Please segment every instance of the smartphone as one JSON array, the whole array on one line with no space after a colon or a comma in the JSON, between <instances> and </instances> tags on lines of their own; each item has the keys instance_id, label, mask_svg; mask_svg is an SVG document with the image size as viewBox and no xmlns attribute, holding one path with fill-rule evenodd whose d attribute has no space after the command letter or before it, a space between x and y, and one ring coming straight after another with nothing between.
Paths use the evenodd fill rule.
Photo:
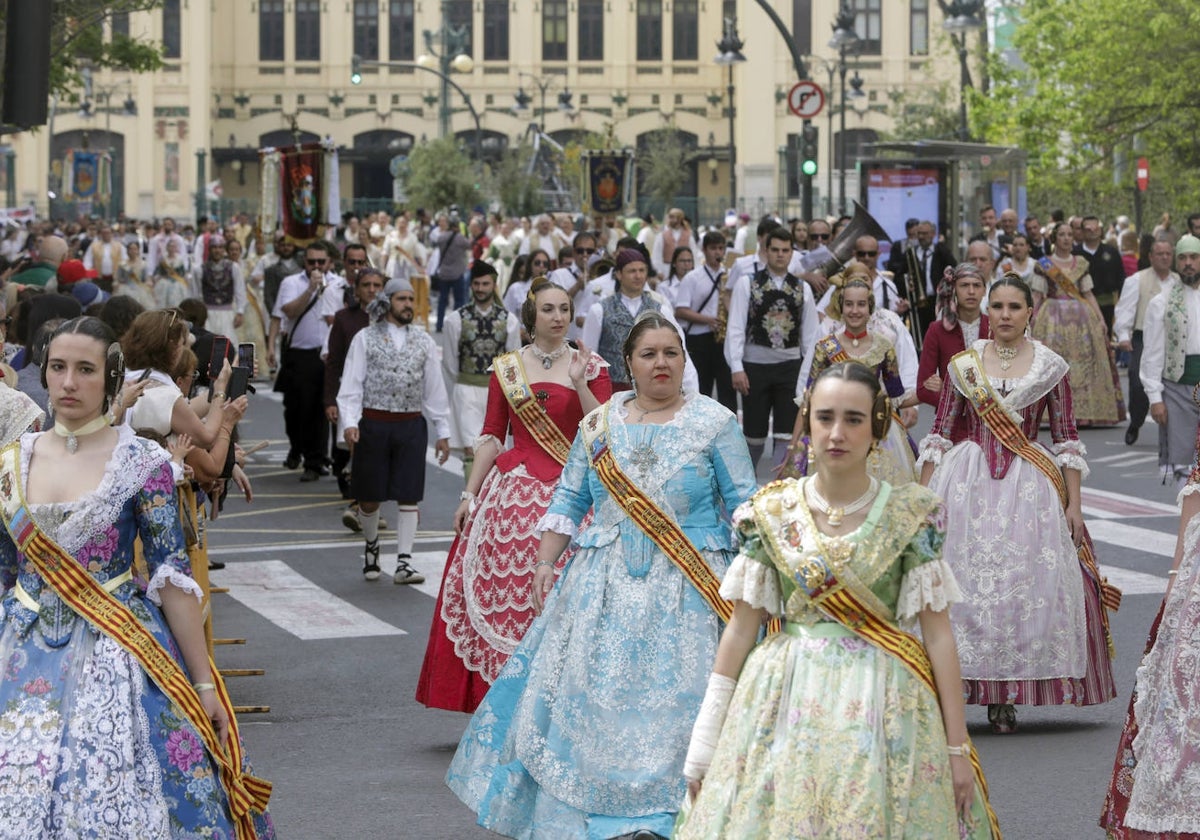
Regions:
<instances>
[{"instance_id":1,"label":"smartphone","mask_svg":"<svg viewBox=\"0 0 1200 840\"><path fill-rule=\"evenodd\" d=\"M242 343L238 345L237 367L241 367L253 372L255 364L255 345L252 343Z\"/></svg>"},{"instance_id":2,"label":"smartphone","mask_svg":"<svg viewBox=\"0 0 1200 840\"><path fill-rule=\"evenodd\" d=\"M232 400L236 399L247 393L248 389L251 369L239 365L233 368L228 387L227 399Z\"/></svg>"},{"instance_id":3,"label":"smartphone","mask_svg":"<svg viewBox=\"0 0 1200 840\"><path fill-rule=\"evenodd\" d=\"M209 379L215 381L220 374L224 363L229 354L231 343L227 337L223 336L214 336L212 342L209 364Z\"/></svg>"}]
</instances>

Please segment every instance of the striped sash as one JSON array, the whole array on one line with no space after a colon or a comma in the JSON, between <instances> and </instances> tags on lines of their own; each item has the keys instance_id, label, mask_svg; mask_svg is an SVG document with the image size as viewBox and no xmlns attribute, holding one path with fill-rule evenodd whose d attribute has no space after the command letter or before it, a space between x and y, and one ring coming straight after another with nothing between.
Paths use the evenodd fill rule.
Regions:
<instances>
[{"instance_id":1,"label":"striped sash","mask_svg":"<svg viewBox=\"0 0 1200 840\"><path fill-rule=\"evenodd\" d=\"M974 349L968 349L954 356L949 363L963 385L962 391L980 418L1003 446L1032 464L1048 478L1055 488L1064 508L1068 503L1067 486L1061 471L1049 454L1040 447L1034 446L1002 404L983 368L980 357ZM1106 609L1100 611L1110 653L1114 652L1107 611L1118 611L1121 601L1121 591L1101 576L1094 553L1092 540L1085 527L1082 541L1077 550L1080 563L1098 587L1101 601Z\"/></svg>"},{"instance_id":2,"label":"striped sash","mask_svg":"<svg viewBox=\"0 0 1200 840\"><path fill-rule=\"evenodd\" d=\"M612 405L611 401L601 409L592 413L581 426L590 461L598 476L613 499L634 522L676 566L723 621L728 623L733 613L733 604L719 595L720 581L702 556L675 521L653 502L620 468L609 444L608 414Z\"/></svg>"},{"instance_id":3,"label":"striped sash","mask_svg":"<svg viewBox=\"0 0 1200 840\"><path fill-rule=\"evenodd\" d=\"M493 364L504 394L511 408L543 450L561 465L566 465L572 443L550 417L536 397L529 383L520 358L520 351L512 351L496 357Z\"/></svg>"},{"instance_id":4,"label":"striped sash","mask_svg":"<svg viewBox=\"0 0 1200 840\"><path fill-rule=\"evenodd\" d=\"M68 606L133 656L203 739L207 750L219 767L219 778L227 794L238 840L253 840L257 837L252 811L265 812L272 784L242 772L242 748L233 707L221 676L210 658L210 666L218 698L231 723L227 745L219 744L214 727L185 671L127 606L113 597L65 550L41 531L27 509L23 496L19 467L20 443L13 443L0 451L0 514L15 544L44 580Z\"/></svg>"}]
</instances>

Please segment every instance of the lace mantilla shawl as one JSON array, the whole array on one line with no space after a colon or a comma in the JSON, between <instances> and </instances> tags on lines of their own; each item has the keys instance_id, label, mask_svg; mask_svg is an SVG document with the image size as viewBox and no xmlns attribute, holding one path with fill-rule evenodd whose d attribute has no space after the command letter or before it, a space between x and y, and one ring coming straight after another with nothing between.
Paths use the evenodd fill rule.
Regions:
<instances>
[{"instance_id":1,"label":"lace mantilla shawl","mask_svg":"<svg viewBox=\"0 0 1200 840\"><path fill-rule=\"evenodd\" d=\"M11 388L6 384L0 383L0 447L6 446L30 430L39 430L45 415L33 400L24 393Z\"/></svg>"}]
</instances>

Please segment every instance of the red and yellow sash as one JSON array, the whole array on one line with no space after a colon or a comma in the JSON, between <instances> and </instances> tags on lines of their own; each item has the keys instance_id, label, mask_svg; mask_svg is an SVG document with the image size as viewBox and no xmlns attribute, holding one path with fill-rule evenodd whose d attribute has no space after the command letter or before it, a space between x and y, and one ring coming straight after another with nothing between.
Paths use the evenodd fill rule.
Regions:
<instances>
[{"instance_id":1,"label":"red and yellow sash","mask_svg":"<svg viewBox=\"0 0 1200 840\"><path fill-rule=\"evenodd\" d=\"M599 478L614 500L646 535L677 567L723 621L727 623L733 615L733 604L719 595L720 581L702 556L675 521L655 504L621 469L609 445L608 415L612 401L592 413L580 424L590 460Z\"/></svg>"},{"instance_id":2,"label":"red and yellow sash","mask_svg":"<svg viewBox=\"0 0 1200 840\"><path fill-rule=\"evenodd\" d=\"M1085 302L1083 294L1073 279L1068 276L1065 271L1053 262L1049 256L1040 258L1038 263L1051 280L1073 298L1081 302Z\"/></svg>"},{"instance_id":3,"label":"red and yellow sash","mask_svg":"<svg viewBox=\"0 0 1200 840\"><path fill-rule=\"evenodd\" d=\"M971 348L953 356L950 364L965 387L964 396L971 402L980 418L1003 446L1037 467L1053 483L1064 509L1068 503L1067 486L1061 471L1049 454L1032 443L1005 409L983 369L979 355ZM1101 601L1106 609L1101 611L1103 625L1110 652L1114 650L1109 628L1107 610L1118 611L1121 601L1121 591L1101 576L1095 557L1092 541L1085 528L1083 540L1077 550L1080 564L1088 571L1091 580L1096 581Z\"/></svg>"},{"instance_id":4,"label":"red and yellow sash","mask_svg":"<svg viewBox=\"0 0 1200 840\"><path fill-rule=\"evenodd\" d=\"M218 765L220 781L226 792L238 840L253 840L257 837L252 811L265 812L272 784L242 772L242 748L232 704L219 672L210 660L210 666L219 701L231 721L227 745L219 744L214 727L182 667L128 607L110 595L69 553L41 531L25 506L18 463L20 455L19 442L0 450L0 514L16 545L42 578L69 607L132 655L204 740L207 751Z\"/></svg>"},{"instance_id":5,"label":"red and yellow sash","mask_svg":"<svg viewBox=\"0 0 1200 840\"><path fill-rule=\"evenodd\" d=\"M561 465L565 466L570 452L571 442L549 416L538 400L529 383L520 358L520 351L513 351L494 358L493 364L504 394L512 410L527 428L534 439L545 451Z\"/></svg>"},{"instance_id":6,"label":"red and yellow sash","mask_svg":"<svg viewBox=\"0 0 1200 840\"><path fill-rule=\"evenodd\" d=\"M898 659L937 699L938 691L931 662L922 642L880 615L862 598L837 578L832 568L819 553L807 556L791 576L793 581L822 612L859 637ZM778 515L770 512L773 486L776 490L792 482L775 482L757 493L752 503L756 524L778 569L789 569L787 561L782 557L777 539L779 528ZM998 819L990 804L987 782L976 752L972 749L969 756L978 790L986 809L993 840L1002 840ZM817 532L810 513L806 525Z\"/></svg>"}]
</instances>

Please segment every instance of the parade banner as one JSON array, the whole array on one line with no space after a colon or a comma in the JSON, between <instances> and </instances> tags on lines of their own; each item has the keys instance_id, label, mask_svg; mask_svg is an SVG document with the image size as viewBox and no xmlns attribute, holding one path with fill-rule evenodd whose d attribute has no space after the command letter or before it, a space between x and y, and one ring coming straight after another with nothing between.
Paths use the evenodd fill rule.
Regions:
<instances>
[{"instance_id":1,"label":"parade banner","mask_svg":"<svg viewBox=\"0 0 1200 840\"><path fill-rule=\"evenodd\" d=\"M337 171L338 161L336 147L322 143L308 143L279 149L269 148L260 149L262 170L260 226L265 235L272 235L277 226L296 242L304 243L320 237L322 226L338 224L340 211L340 184Z\"/></svg>"},{"instance_id":2,"label":"parade banner","mask_svg":"<svg viewBox=\"0 0 1200 840\"><path fill-rule=\"evenodd\" d=\"M111 195L112 185L111 179L112 163L110 154L72 149L65 155L63 169L63 195L77 201L107 201Z\"/></svg>"},{"instance_id":3,"label":"parade banner","mask_svg":"<svg viewBox=\"0 0 1200 840\"><path fill-rule=\"evenodd\" d=\"M635 156L632 150L585 150L581 157L583 181L582 188L583 209L585 213L619 214L631 203L635 179Z\"/></svg>"}]
</instances>

